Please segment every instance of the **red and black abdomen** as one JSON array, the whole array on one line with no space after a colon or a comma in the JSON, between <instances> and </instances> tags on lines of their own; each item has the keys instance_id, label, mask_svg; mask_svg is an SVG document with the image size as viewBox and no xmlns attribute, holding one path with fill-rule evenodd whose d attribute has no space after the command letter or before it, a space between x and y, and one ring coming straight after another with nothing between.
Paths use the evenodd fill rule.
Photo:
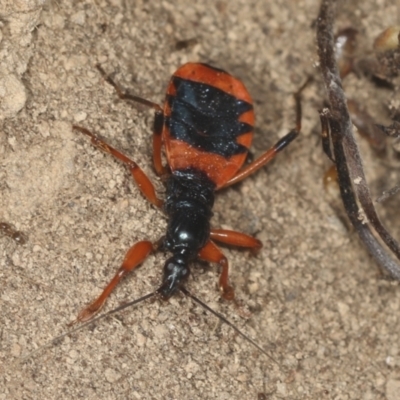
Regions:
<instances>
[{"instance_id":1,"label":"red and black abdomen","mask_svg":"<svg viewBox=\"0 0 400 400\"><path fill-rule=\"evenodd\" d=\"M172 82L176 91L176 95L167 98L171 112L170 116L166 118L166 123L169 128L170 137L176 139L184 141L192 146L205 152L218 154L227 158L247 151L246 147L237 142L238 137L253 130L252 126L245 122L241 122L238 118L244 113L252 109L252 105L210 85L179 78L173 77Z\"/></svg>"},{"instance_id":2,"label":"red and black abdomen","mask_svg":"<svg viewBox=\"0 0 400 400\"><path fill-rule=\"evenodd\" d=\"M168 162L172 172L176 170L196 169L206 174L215 185L217 189L237 173L245 159L253 137L254 114L251 98L243 84L238 80L224 71L202 64L196 64L190 63L179 68L171 78L164 107L164 117L163 138L167 154Z\"/></svg>"}]
</instances>

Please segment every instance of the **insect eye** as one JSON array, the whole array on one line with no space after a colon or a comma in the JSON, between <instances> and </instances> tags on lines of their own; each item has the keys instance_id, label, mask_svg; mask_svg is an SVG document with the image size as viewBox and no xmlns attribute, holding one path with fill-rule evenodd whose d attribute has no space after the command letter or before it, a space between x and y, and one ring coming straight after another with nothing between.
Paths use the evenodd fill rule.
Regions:
<instances>
[{"instance_id":1,"label":"insect eye","mask_svg":"<svg viewBox=\"0 0 400 400\"><path fill-rule=\"evenodd\" d=\"M190 269L185 267L186 268L182 268L181 271L181 277L182 279L186 279L189 275L190 273Z\"/></svg>"},{"instance_id":2,"label":"insect eye","mask_svg":"<svg viewBox=\"0 0 400 400\"><path fill-rule=\"evenodd\" d=\"M173 272L176 267L175 263L174 263L170 260L169 262L168 260L165 266L165 270L168 274L169 273Z\"/></svg>"}]
</instances>

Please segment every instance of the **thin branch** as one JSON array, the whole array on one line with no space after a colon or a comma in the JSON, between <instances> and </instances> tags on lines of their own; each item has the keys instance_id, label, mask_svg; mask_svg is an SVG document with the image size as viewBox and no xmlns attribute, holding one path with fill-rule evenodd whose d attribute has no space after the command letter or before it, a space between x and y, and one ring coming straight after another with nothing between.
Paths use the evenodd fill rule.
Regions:
<instances>
[{"instance_id":1,"label":"thin branch","mask_svg":"<svg viewBox=\"0 0 400 400\"><path fill-rule=\"evenodd\" d=\"M317 26L317 41L320 66L328 96L330 107L329 111L325 110L321 113L321 120L323 128L323 139L325 152L328 141L332 151L327 152L330 157L333 152L343 204L352 223L367 248L381 266L394 278L400 280L400 264L392 258L387 249L376 238L372 232L371 227L391 251L394 256L400 260L400 246L382 224L375 210L363 169L361 157L353 134L352 125L343 88L336 63L333 30L334 17L337 4L337 0L322 0Z\"/></svg>"}]
</instances>

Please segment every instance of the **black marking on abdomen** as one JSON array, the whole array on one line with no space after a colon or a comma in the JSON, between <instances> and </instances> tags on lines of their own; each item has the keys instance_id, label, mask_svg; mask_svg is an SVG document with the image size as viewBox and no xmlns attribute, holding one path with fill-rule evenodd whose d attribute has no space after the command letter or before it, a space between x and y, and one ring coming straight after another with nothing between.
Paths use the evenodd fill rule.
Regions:
<instances>
[{"instance_id":1,"label":"black marking on abdomen","mask_svg":"<svg viewBox=\"0 0 400 400\"><path fill-rule=\"evenodd\" d=\"M218 154L225 157L229 157L246 152L247 148L237 142L237 137L253 130L252 126L237 119L243 114L252 109L252 105L210 85L184 79L177 77L173 77L173 83L176 89L176 96L166 96L171 109L171 115L165 119L165 123L169 130L171 137L185 142L204 151Z\"/></svg>"}]
</instances>

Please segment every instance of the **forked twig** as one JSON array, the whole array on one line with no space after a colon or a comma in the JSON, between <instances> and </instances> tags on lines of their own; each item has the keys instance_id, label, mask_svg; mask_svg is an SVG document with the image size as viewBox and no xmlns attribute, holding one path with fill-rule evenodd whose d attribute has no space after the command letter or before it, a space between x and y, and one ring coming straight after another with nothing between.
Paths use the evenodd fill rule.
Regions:
<instances>
[{"instance_id":1,"label":"forked twig","mask_svg":"<svg viewBox=\"0 0 400 400\"><path fill-rule=\"evenodd\" d=\"M353 133L352 125L335 58L333 26L337 0L322 0L317 25L317 40L320 65L331 108L323 110L320 114L322 129L323 148L329 157L335 161L342 200L347 213L360 238L364 243L369 251L383 269L387 271L392 277L400 281L400 246L382 224L375 210L363 169L361 157ZM385 246L378 240L374 233L381 239Z\"/></svg>"}]
</instances>

